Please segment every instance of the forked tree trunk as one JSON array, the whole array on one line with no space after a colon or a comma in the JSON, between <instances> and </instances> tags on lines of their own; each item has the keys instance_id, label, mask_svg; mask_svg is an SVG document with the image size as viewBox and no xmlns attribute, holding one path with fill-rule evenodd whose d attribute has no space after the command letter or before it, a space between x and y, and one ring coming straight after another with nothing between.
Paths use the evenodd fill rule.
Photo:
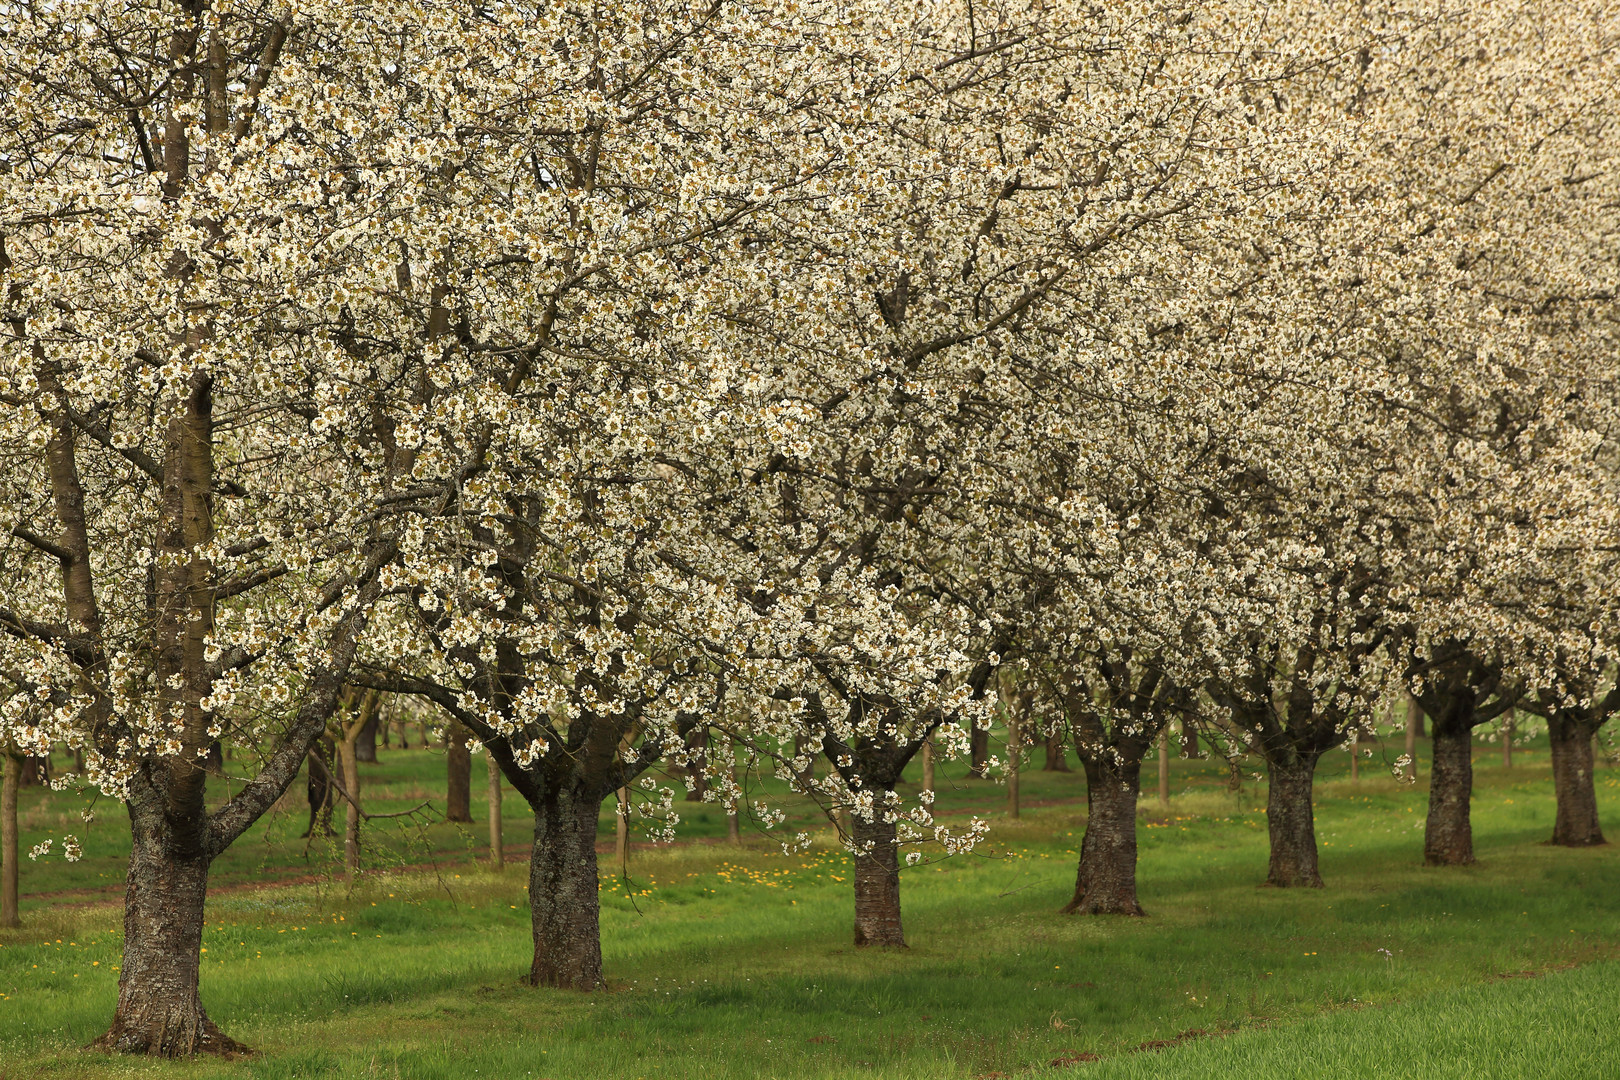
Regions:
<instances>
[{"instance_id":1,"label":"forked tree trunk","mask_svg":"<svg viewBox=\"0 0 1620 1080\"><path fill-rule=\"evenodd\" d=\"M1594 777L1593 730L1589 725L1555 714L1548 721L1557 808L1552 844L1578 847L1602 845L1606 842L1601 831L1596 801Z\"/></svg>"},{"instance_id":2,"label":"forked tree trunk","mask_svg":"<svg viewBox=\"0 0 1620 1080\"><path fill-rule=\"evenodd\" d=\"M1090 755L1080 755L1087 779L1088 813L1074 896L1062 913L1146 915L1138 903L1135 876L1137 856L1136 811L1139 794L1140 758L1107 764Z\"/></svg>"},{"instance_id":3,"label":"forked tree trunk","mask_svg":"<svg viewBox=\"0 0 1620 1080\"><path fill-rule=\"evenodd\" d=\"M535 830L530 867L530 895L534 957L527 981L530 985L589 991L604 985L599 928L598 870L595 847L601 799L553 790L534 809Z\"/></svg>"},{"instance_id":4,"label":"forked tree trunk","mask_svg":"<svg viewBox=\"0 0 1620 1080\"><path fill-rule=\"evenodd\" d=\"M1268 763L1269 792L1267 809L1270 847L1270 857L1267 884L1279 887L1323 887L1319 871L1312 801L1313 780L1317 757L1309 756L1297 762L1286 764Z\"/></svg>"},{"instance_id":5,"label":"forked tree trunk","mask_svg":"<svg viewBox=\"0 0 1620 1080\"><path fill-rule=\"evenodd\" d=\"M1425 862L1429 865L1467 865L1475 862L1472 844L1470 806L1472 782L1471 728L1440 724L1437 720L1432 729L1432 758L1429 803L1425 834Z\"/></svg>"},{"instance_id":6,"label":"forked tree trunk","mask_svg":"<svg viewBox=\"0 0 1620 1080\"><path fill-rule=\"evenodd\" d=\"M183 858L164 851L164 826L140 821L132 811L134 842L128 866L123 952L116 1011L110 1030L93 1044L96 1048L171 1058L187 1057L198 1053L231 1054L246 1052L246 1048L222 1034L203 1011L199 990L200 955L209 860L203 857Z\"/></svg>"},{"instance_id":7,"label":"forked tree trunk","mask_svg":"<svg viewBox=\"0 0 1620 1080\"><path fill-rule=\"evenodd\" d=\"M882 821L882 810L876 810L873 821L867 822L859 815L852 815L852 833L857 849L854 872L855 906L854 942L856 946L905 947L900 907L899 856L896 823Z\"/></svg>"}]
</instances>

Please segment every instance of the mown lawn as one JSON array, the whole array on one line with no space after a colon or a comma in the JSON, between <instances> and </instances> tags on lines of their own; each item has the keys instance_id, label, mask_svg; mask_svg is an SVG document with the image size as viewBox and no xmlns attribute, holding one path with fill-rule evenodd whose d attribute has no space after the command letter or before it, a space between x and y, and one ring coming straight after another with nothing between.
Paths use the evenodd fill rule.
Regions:
<instances>
[{"instance_id":1,"label":"mown lawn","mask_svg":"<svg viewBox=\"0 0 1620 1080\"><path fill-rule=\"evenodd\" d=\"M106 813L92 831L86 864L28 863L24 891L63 893L25 905L26 930L0 936L0 1077L514 1077L585 1078L1134 1076L1351 1077L1611 1076L1620 1053L1620 852L1547 848L1553 809L1545 749L1519 754L1509 772L1482 746L1474 811L1481 864L1461 871L1419 866L1424 793L1370 769L1353 785L1336 754L1318 796L1326 890L1266 890L1263 785L1228 792L1224 766L1178 760L1170 814L1145 799L1140 879L1147 920L1058 916L1069 894L1085 811L1077 776L1026 772L1022 820L1006 820L1003 789L978 780L947 784L940 803L951 813L985 812L995 826L986 852L906 871L903 884L909 951L870 954L850 947L849 861L825 839L809 855L785 856L758 838L740 849L712 841L633 851L631 889L604 876L604 938L610 990L586 997L519 986L529 947L521 865L498 876L477 862L486 825L442 826L396 831L374 856L381 869L350 889L317 848L304 863L297 806L242 843L211 902L203 992L211 1014L229 1034L262 1050L247 1061L161 1065L80 1052L110 1017L115 992L119 913L111 887L122 826ZM385 808L438 794L443 759L415 750L385 752L368 788ZM80 803L31 792L29 842L41 839ZM688 807L693 834L723 836L723 817L711 807ZM522 849L523 807L508 795L507 841ZM1620 769L1598 774L1601 805L1614 807Z\"/></svg>"}]
</instances>

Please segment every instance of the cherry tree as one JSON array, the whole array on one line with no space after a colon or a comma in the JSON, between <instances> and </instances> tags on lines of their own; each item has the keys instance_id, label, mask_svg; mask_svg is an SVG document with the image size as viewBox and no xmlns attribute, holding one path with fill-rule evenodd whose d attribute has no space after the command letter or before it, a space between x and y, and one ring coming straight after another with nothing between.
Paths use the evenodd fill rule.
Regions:
<instances>
[{"instance_id":1,"label":"cherry tree","mask_svg":"<svg viewBox=\"0 0 1620 1080\"><path fill-rule=\"evenodd\" d=\"M511 209L485 192L550 184L537 163L511 151L556 116L583 117L599 97L586 78L557 83L547 109L535 103L536 65L577 63L554 51L556 22L512 9L426 7L358 19L342 4L284 10L154 2L17 5L0 51L5 117L0 123L0 281L7 332L0 347L8 407L0 442L8 462L4 677L19 691L4 711L4 738L29 747L64 742L84 749L90 781L128 804L133 830L118 1008L105 1046L167 1056L241 1049L210 1022L198 996L198 957L208 865L282 794L335 709L362 635L399 576L386 574L412 521L444 513L478 477L489 440L441 445L433 421L479 407L483 382L441 340L467 334L449 284L479 285L512 228ZM218 804L208 798L203 758L221 737L252 751L243 783ZM540 198L526 207L555 234L597 229ZM527 303L516 320L534 334L544 312ZM495 137L512 117L523 122L506 142Z\"/></svg>"}]
</instances>

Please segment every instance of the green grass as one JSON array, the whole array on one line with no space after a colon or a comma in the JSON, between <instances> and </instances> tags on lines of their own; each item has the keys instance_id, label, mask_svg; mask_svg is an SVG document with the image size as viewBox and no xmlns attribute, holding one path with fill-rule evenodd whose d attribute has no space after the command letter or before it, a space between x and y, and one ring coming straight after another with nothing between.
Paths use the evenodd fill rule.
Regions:
<instances>
[{"instance_id":1,"label":"green grass","mask_svg":"<svg viewBox=\"0 0 1620 1080\"><path fill-rule=\"evenodd\" d=\"M850 947L849 861L828 844L791 858L756 840L743 850L707 843L633 852L631 896L604 878L603 936L610 990L594 996L533 990L516 983L529 949L521 867L497 877L473 861L485 826L428 828L420 849L437 867L375 874L350 891L274 831L302 829L295 815L275 823L237 873L312 879L257 889L232 879L211 900L203 991L210 1013L229 1034L263 1051L249 1060L176 1065L112 1059L77 1050L104 1029L115 997L119 913L112 896L76 893L73 904L32 902L25 931L0 936L0 1077L313 1077L786 1078L1068 1075L1051 1063L1097 1054L1072 1075L1101 1077L1610 1076L1620 1015L1620 853L1547 848L1553 811L1545 748L1519 756L1509 773L1482 747L1474 812L1480 865L1457 871L1419 866L1424 793L1369 771L1353 786L1337 754L1318 792L1326 890L1257 889L1266 869L1263 788L1226 792L1224 768L1178 761L1170 815L1145 800L1140 878L1148 919L1072 918L1054 913L1069 895L1083 822L1083 786L1076 775L1025 773L1023 820L1004 818L1005 789L981 782L952 783L939 800L948 813L987 812L995 825L989 852L906 871L903 886L909 951L872 953ZM442 778L442 758L415 750L385 754L369 792L405 803ZM87 868L26 864L24 890L67 889ZM70 804L29 792L34 834ZM1613 806L1620 769L1599 772L1600 802ZM724 832L714 808L686 807L711 818L693 831ZM521 804L509 797L511 841L521 837ZM99 822L100 843L116 848L113 824ZM1207 1031L1157 1051L1141 1045Z\"/></svg>"}]
</instances>

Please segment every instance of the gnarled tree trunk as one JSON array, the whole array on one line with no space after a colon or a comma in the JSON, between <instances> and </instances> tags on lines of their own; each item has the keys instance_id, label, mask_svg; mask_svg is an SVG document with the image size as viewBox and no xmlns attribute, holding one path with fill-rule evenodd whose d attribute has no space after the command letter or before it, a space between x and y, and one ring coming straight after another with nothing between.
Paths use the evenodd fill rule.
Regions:
<instances>
[{"instance_id":1,"label":"gnarled tree trunk","mask_svg":"<svg viewBox=\"0 0 1620 1080\"><path fill-rule=\"evenodd\" d=\"M530 972L525 981L533 985L589 991L604 985L599 928L598 870L595 846L601 800L575 791L547 791L534 806L535 831L530 866L530 894L534 955Z\"/></svg>"},{"instance_id":2,"label":"gnarled tree trunk","mask_svg":"<svg viewBox=\"0 0 1620 1080\"><path fill-rule=\"evenodd\" d=\"M1470 802L1472 784L1471 727L1444 723L1437 717L1432 727L1432 758L1429 803L1425 834L1424 861L1429 865L1468 865L1475 861L1472 844Z\"/></svg>"},{"instance_id":3,"label":"gnarled tree trunk","mask_svg":"<svg viewBox=\"0 0 1620 1080\"><path fill-rule=\"evenodd\" d=\"M1555 713L1548 720L1557 808L1552 844L1567 846L1594 846L1606 843L1599 824L1594 781L1593 728L1587 724Z\"/></svg>"},{"instance_id":4,"label":"gnarled tree trunk","mask_svg":"<svg viewBox=\"0 0 1620 1080\"><path fill-rule=\"evenodd\" d=\"M117 1007L110 1030L93 1044L100 1049L173 1058L185 1057L200 1053L233 1054L247 1049L226 1036L210 1021L202 1006L199 989L200 953L210 858L199 856L183 857L163 850L170 831L161 821L142 821L145 814L132 808L133 842L126 883L125 935Z\"/></svg>"},{"instance_id":5,"label":"gnarled tree trunk","mask_svg":"<svg viewBox=\"0 0 1620 1080\"><path fill-rule=\"evenodd\" d=\"M1267 884L1280 887L1323 887L1319 871L1312 801L1314 773L1318 757L1306 755L1291 763L1268 763L1269 792L1267 809L1270 846L1270 857Z\"/></svg>"},{"instance_id":6,"label":"gnarled tree trunk","mask_svg":"<svg viewBox=\"0 0 1620 1080\"><path fill-rule=\"evenodd\" d=\"M1062 913L1146 915L1137 900L1135 871L1137 858L1136 811L1139 794L1140 752L1117 763L1100 760L1109 751L1105 749L1102 755L1080 754L1087 781L1088 815L1074 895Z\"/></svg>"},{"instance_id":7,"label":"gnarled tree trunk","mask_svg":"<svg viewBox=\"0 0 1620 1080\"><path fill-rule=\"evenodd\" d=\"M896 823L883 821L883 810L874 811L874 821L867 822L858 814L852 815L852 834L857 847L854 872L855 904L854 942L857 947L875 946L906 947L901 918L899 882L899 852Z\"/></svg>"}]
</instances>

